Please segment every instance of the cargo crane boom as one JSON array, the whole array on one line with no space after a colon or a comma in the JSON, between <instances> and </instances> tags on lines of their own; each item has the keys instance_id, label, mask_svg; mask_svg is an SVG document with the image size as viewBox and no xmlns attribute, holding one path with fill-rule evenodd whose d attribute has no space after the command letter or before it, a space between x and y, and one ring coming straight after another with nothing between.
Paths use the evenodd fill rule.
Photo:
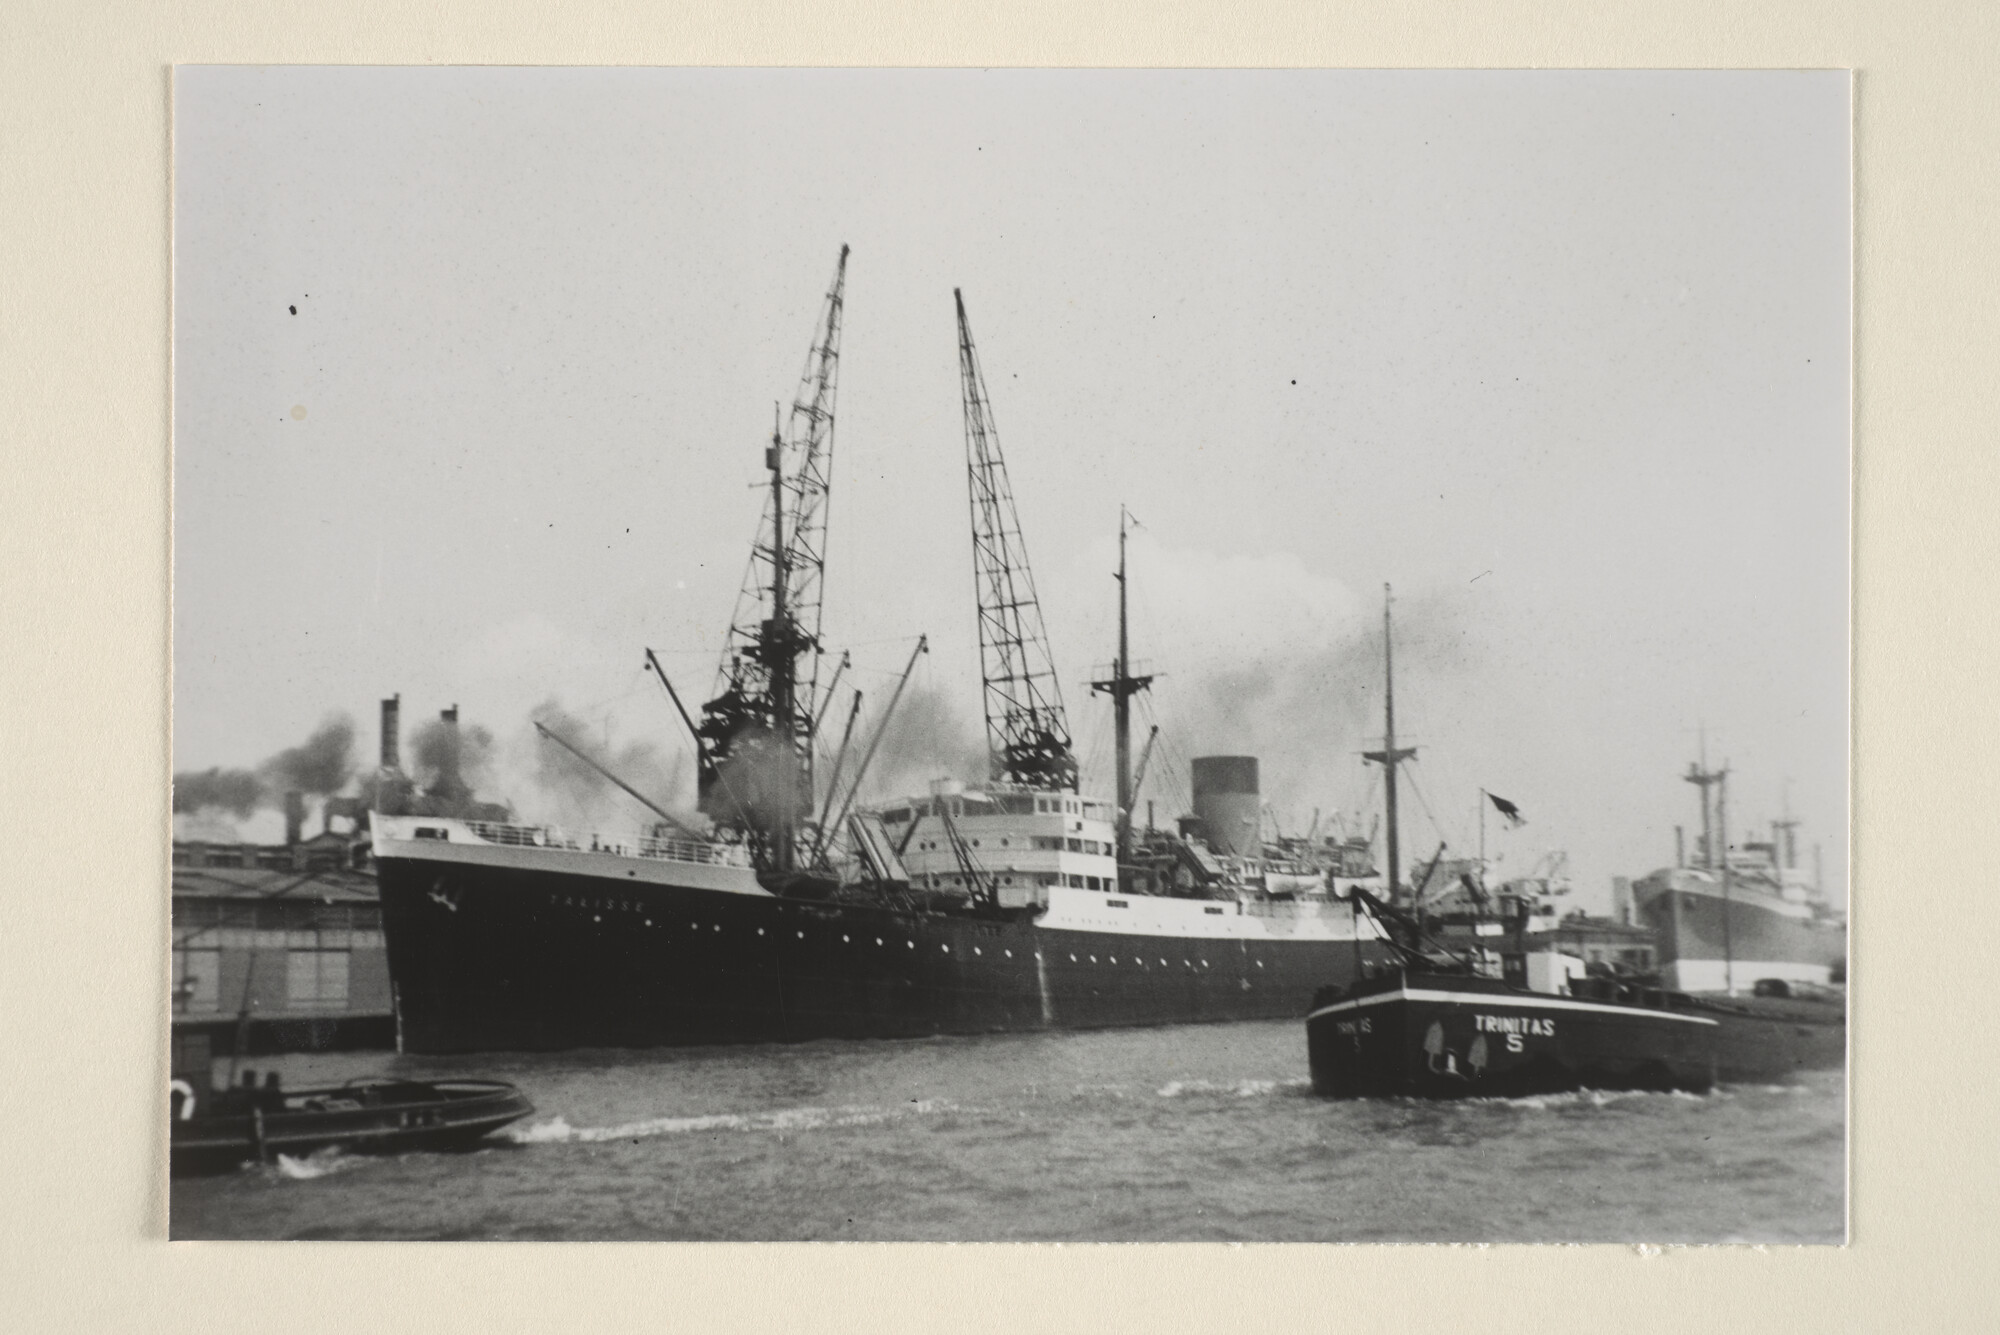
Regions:
<instances>
[{"instance_id":1,"label":"cargo crane boom","mask_svg":"<svg viewBox=\"0 0 2000 1335\"><path fill-rule=\"evenodd\" d=\"M715 694L703 707L697 734L700 808L720 825L743 834L760 869L790 873L799 862L801 829L814 806L812 739L816 726L824 554L847 248L843 245L788 415L776 422L763 461L769 480L764 509L720 666Z\"/></svg>"},{"instance_id":2,"label":"cargo crane boom","mask_svg":"<svg viewBox=\"0 0 2000 1335\"><path fill-rule=\"evenodd\" d=\"M1074 792L1078 785L1078 767L1008 477L961 293L954 289L957 320L986 727L992 779Z\"/></svg>"}]
</instances>

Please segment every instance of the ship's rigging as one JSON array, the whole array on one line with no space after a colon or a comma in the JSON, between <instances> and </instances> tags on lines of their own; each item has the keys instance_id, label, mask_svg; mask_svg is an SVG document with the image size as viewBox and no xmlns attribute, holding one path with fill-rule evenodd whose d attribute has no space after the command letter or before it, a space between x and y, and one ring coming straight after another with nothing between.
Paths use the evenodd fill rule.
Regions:
<instances>
[{"instance_id":1,"label":"ship's rigging","mask_svg":"<svg viewBox=\"0 0 2000 1335\"><path fill-rule=\"evenodd\" d=\"M1076 791L1078 767L1006 468L961 292L955 293L983 686L983 702L992 779L1037 787Z\"/></svg>"},{"instance_id":2,"label":"ship's rigging","mask_svg":"<svg viewBox=\"0 0 2000 1335\"><path fill-rule=\"evenodd\" d=\"M1390 587L1385 583L1383 619L1385 678L1385 731L1383 749L1363 753L1364 760L1382 765L1385 781L1386 844L1387 877L1385 888L1387 897L1393 904L1399 895L1400 851L1397 793L1397 769L1400 764L1415 757L1416 747L1398 748L1396 742L1394 704L1393 643Z\"/></svg>"},{"instance_id":3,"label":"ship's rigging","mask_svg":"<svg viewBox=\"0 0 2000 1335\"><path fill-rule=\"evenodd\" d=\"M702 708L697 735L699 808L721 826L745 837L759 866L786 873L798 866L802 827L814 808L812 745L821 659L820 628L826 528L847 248L843 245L788 416L775 425L764 459L769 480L764 509L720 666L715 695Z\"/></svg>"},{"instance_id":4,"label":"ship's rigging","mask_svg":"<svg viewBox=\"0 0 2000 1335\"><path fill-rule=\"evenodd\" d=\"M1119 636L1118 653L1108 678L1090 683L1092 691L1109 694L1114 704L1115 755L1118 816L1117 847L1120 864L1130 861L1132 814L1138 783L1133 776L1131 761L1130 697L1151 686L1151 675L1133 675L1129 650L1126 548L1127 544L1128 514L1121 506L1119 538L1119 565L1116 578L1119 588ZM1152 739L1150 735L1146 747L1149 756ZM1144 756L1139 769L1143 776Z\"/></svg>"}]
</instances>

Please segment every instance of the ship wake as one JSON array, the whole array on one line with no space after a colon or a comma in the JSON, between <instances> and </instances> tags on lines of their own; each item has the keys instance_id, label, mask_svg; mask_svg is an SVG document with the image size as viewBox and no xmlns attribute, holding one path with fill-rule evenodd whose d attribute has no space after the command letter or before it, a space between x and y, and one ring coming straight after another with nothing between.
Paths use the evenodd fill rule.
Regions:
<instances>
[{"instance_id":1,"label":"ship wake","mask_svg":"<svg viewBox=\"0 0 2000 1335\"><path fill-rule=\"evenodd\" d=\"M726 1113L652 1118L607 1127L574 1127L562 1116L503 1132L502 1137L517 1144L600 1143L697 1133L722 1133L793 1132L876 1125L911 1116L958 1111L957 1106L946 1100L914 1100L902 1107L843 1106L831 1108L807 1107L748 1113Z\"/></svg>"}]
</instances>

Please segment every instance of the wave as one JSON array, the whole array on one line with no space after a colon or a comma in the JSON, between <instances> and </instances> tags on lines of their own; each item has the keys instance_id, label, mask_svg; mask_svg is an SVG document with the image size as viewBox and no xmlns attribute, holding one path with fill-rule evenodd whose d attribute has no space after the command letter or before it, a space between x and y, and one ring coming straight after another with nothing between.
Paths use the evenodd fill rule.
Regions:
<instances>
[{"instance_id":1,"label":"wave","mask_svg":"<svg viewBox=\"0 0 2000 1335\"><path fill-rule=\"evenodd\" d=\"M1703 1103L1714 1097L1681 1090L1664 1091L1644 1090L1612 1090L1581 1089L1555 1093L1514 1097L1474 1097L1456 1101L1462 1104L1475 1106L1508 1107L1534 1111L1541 1111L1558 1108L1587 1106L1601 1108L1632 1100L1669 1099Z\"/></svg>"},{"instance_id":2,"label":"wave","mask_svg":"<svg viewBox=\"0 0 2000 1335\"><path fill-rule=\"evenodd\" d=\"M295 1180L311 1180L347 1171L360 1166L364 1161L361 1157L345 1154L339 1147L326 1147L301 1157L278 1153L272 1170L280 1177Z\"/></svg>"},{"instance_id":3,"label":"wave","mask_svg":"<svg viewBox=\"0 0 2000 1335\"><path fill-rule=\"evenodd\" d=\"M957 1111L957 1105L943 1099L924 1099L899 1108L853 1106L834 1108L809 1107L750 1113L726 1113L652 1118L606 1127L572 1127L562 1115L524 1127L510 1128L500 1136L517 1144L597 1143L704 1132L786 1132L881 1124L905 1116Z\"/></svg>"},{"instance_id":4,"label":"wave","mask_svg":"<svg viewBox=\"0 0 2000 1335\"><path fill-rule=\"evenodd\" d=\"M1189 1094L1223 1094L1246 1098L1259 1097L1279 1092L1308 1088L1311 1082L1309 1077L1296 1077L1279 1080L1240 1079L1232 1082L1215 1082L1203 1080L1172 1081L1155 1092L1161 1098L1174 1098Z\"/></svg>"}]
</instances>

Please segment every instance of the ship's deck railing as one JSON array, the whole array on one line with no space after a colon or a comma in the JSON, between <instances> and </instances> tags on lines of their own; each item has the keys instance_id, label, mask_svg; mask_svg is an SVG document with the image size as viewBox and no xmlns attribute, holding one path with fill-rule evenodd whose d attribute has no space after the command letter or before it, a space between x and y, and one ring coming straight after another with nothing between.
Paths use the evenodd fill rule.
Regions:
<instances>
[{"instance_id":1,"label":"ship's deck railing","mask_svg":"<svg viewBox=\"0 0 2000 1335\"><path fill-rule=\"evenodd\" d=\"M580 835L551 826L525 826L468 819L463 823L484 841L505 846L549 848L706 865L749 866L748 851L737 845L645 836L624 841L588 832Z\"/></svg>"}]
</instances>

